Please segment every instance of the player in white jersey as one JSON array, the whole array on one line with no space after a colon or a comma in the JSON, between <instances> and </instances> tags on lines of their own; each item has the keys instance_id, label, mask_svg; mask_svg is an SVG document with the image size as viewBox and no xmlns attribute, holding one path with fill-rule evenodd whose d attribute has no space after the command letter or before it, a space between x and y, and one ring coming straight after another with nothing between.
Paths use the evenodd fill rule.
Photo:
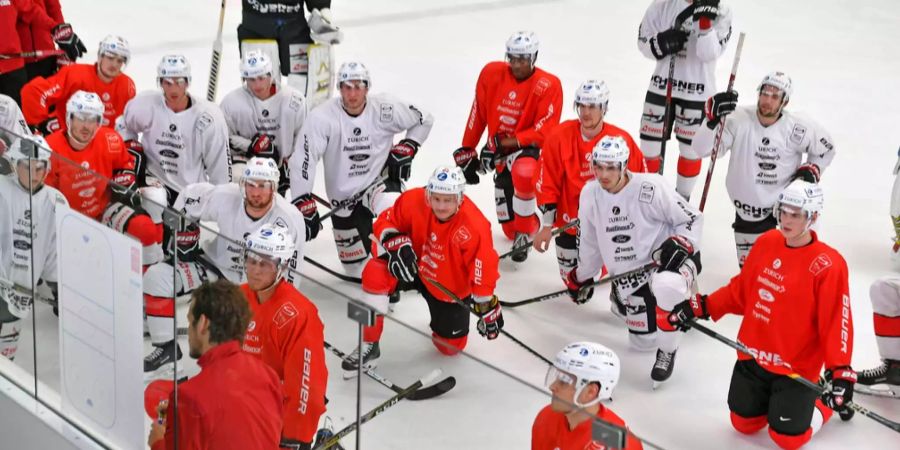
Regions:
<instances>
[{"instance_id":1,"label":"player in white jersey","mask_svg":"<svg viewBox=\"0 0 900 450\"><path fill-rule=\"evenodd\" d=\"M9 165L9 161L4 156L13 143L20 137L30 135L31 133L27 126L22 112L17 103L10 97L0 93L0 175L11 173L12 169Z\"/></svg>"},{"instance_id":2,"label":"player in white jersey","mask_svg":"<svg viewBox=\"0 0 900 450\"><path fill-rule=\"evenodd\" d=\"M631 173L627 168L629 149L624 139L618 136L606 136L596 145L592 153L594 180L588 182L581 191L579 202L580 229L577 267L569 273L567 281L570 296L578 305L587 302L593 294L593 280L605 266L612 277L639 268L655 261L658 267L615 281L612 290L626 307L626 320L631 345L638 350L651 350L657 348L656 362L651 372L653 383L663 382L671 376L681 333L657 330L655 316L661 311L667 311L690 296L695 276L701 272L699 246L703 222L701 213L687 202L658 174Z\"/></svg>"},{"instance_id":3,"label":"player in white jersey","mask_svg":"<svg viewBox=\"0 0 900 450\"><path fill-rule=\"evenodd\" d=\"M900 279L895 275L879 278L870 286L870 299L872 303L874 328L877 345L884 363L874 368L858 372L858 383L862 385L889 384L900 386Z\"/></svg>"},{"instance_id":4,"label":"player in white jersey","mask_svg":"<svg viewBox=\"0 0 900 450\"><path fill-rule=\"evenodd\" d=\"M229 182L231 178L228 144L228 128L221 110L214 104L187 92L191 79L191 67L183 55L165 55L157 67L157 78L163 92L151 91L143 92L129 102L123 115L117 120L116 129L130 148L139 148L146 157L149 174L159 179L168 190L170 204L178 193L189 184L207 182L218 185ZM140 132L140 144L136 142Z\"/></svg>"},{"instance_id":5,"label":"player in white jersey","mask_svg":"<svg viewBox=\"0 0 900 450\"><path fill-rule=\"evenodd\" d=\"M275 84L273 76L273 67L268 55L259 51L250 51L245 54L241 62L240 72L244 85L230 92L223 100L220 105L229 129L229 141L234 175L239 176L248 159L255 156L272 158L278 165L281 172L281 177L278 192L284 195L289 185L287 162L292 153L302 125L307 115L307 104L303 95L293 87Z\"/></svg>"},{"instance_id":6,"label":"player in white jersey","mask_svg":"<svg viewBox=\"0 0 900 450\"><path fill-rule=\"evenodd\" d=\"M244 283L243 238L266 222L281 226L289 231L296 249L290 266L295 269L302 258L305 235L303 218L296 208L277 193L279 174L277 166L271 159L254 157L248 161L239 186L231 183L215 186L208 183L198 183L187 186L178 197L173 207L191 221L210 221L216 223L218 235L199 249L200 229L195 223L177 234L178 264L173 268L172 259L149 267L143 276L145 308L151 341L155 349L144 361L144 372L151 376L181 358L181 351L175 340L172 323L175 310L174 297L188 294L205 281L212 281L223 277L236 284ZM297 271L287 271L287 280L299 288L300 280ZM177 275L177 282L173 285L173 269ZM171 233L167 233L167 239L171 239Z\"/></svg>"},{"instance_id":7,"label":"player in white jersey","mask_svg":"<svg viewBox=\"0 0 900 450\"><path fill-rule=\"evenodd\" d=\"M8 155L15 173L8 176L0 176L0 355L13 360L17 351L21 320L27 318L32 308L33 298L32 281L45 283L56 301L58 278L56 244L56 207L67 204L65 197L58 190L42 184L50 169L50 150L42 136L29 136L13 142Z\"/></svg>"},{"instance_id":8,"label":"player in white jersey","mask_svg":"<svg viewBox=\"0 0 900 450\"><path fill-rule=\"evenodd\" d=\"M825 170L834 158L834 147L831 137L820 125L805 117L785 110L792 92L791 78L780 72L772 72L764 77L758 88L759 95L757 105L736 108L737 93L733 91L719 93L710 98L705 109L705 125L699 128L693 144L694 151L702 157L710 155L713 149L717 125L728 114L718 152L718 158L731 151L725 187L737 211L733 226L738 263L741 267L758 235L777 227L772 209L780 194L792 180L799 178L814 183L819 181L821 171ZM805 152L807 161L802 160Z\"/></svg>"},{"instance_id":9,"label":"player in white jersey","mask_svg":"<svg viewBox=\"0 0 900 450\"><path fill-rule=\"evenodd\" d=\"M717 0L654 0L645 13L639 29L638 46L644 56L656 62L643 107L640 134L640 146L646 158L649 171L656 172L660 170L667 86L671 58L675 57L671 104L668 120L679 144L678 172L676 189L685 199L689 198L701 169L701 160L691 149L691 142L702 120L704 102L716 91L715 74L715 62L725 50L731 37L732 14L730 7Z\"/></svg>"},{"instance_id":10,"label":"player in white jersey","mask_svg":"<svg viewBox=\"0 0 900 450\"><path fill-rule=\"evenodd\" d=\"M301 135L289 164L293 202L303 214L306 221L307 239L315 238L320 228L320 220L312 194L318 161L323 158L327 198L335 205L369 188L363 200L338 211L332 216L333 230L339 258L347 273L358 277L370 253L373 218L392 205L403 189L403 182L409 179L412 161L419 148L429 135L433 122L432 116L413 105L384 94L368 94L371 84L368 69L360 62L343 63L339 71L338 80L341 97L328 100L310 113L301 131ZM394 145L394 135L405 131L405 137ZM375 183L383 173L388 178L382 183Z\"/></svg>"}]
</instances>

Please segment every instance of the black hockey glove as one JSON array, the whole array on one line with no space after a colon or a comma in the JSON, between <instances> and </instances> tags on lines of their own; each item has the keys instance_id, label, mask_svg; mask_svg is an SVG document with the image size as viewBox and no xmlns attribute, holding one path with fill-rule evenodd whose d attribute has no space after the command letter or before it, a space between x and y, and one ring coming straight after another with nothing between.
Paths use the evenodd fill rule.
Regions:
<instances>
[{"instance_id":1,"label":"black hockey glove","mask_svg":"<svg viewBox=\"0 0 900 450\"><path fill-rule=\"evenodd\" d=\"M820 176L820 172L819 168L816 164L808 163L800 166L795 172L792 177L792 181L799 179L811 183L818 183Z\"/></svg>"},{"instance_id":2,"label":"black hockey glove","mask_svg":"<svg viewBox=\"0 0 900 450\"><path fill-rule=\"evenodd\" d=\"M846 406L851 402L853 398L854 387L857 380L857 374L848 366L843 367L826 369L823 375L823 381L831 383L831 390L826 390L821 397L822 401L825 405L839 413L842 420L847 421L853 417L854 411Z\"/></svg>"},{"instance_id":3,"label":"black hockey glove","mask_svg":"<svg viewBox=\"0 0 900 450\"><path fill-rule=\"evenodd\" d=\"M316 237L321 227L321 221L317 209L316 202L311 193L307 193L299 196L292 202L297 208L303 216L305 225L306 237L305 241L310 241Z\"/></svg>"},{"instance_id":4,"label":"black hockey glove","mask_svg":"<svg viewBox=\"0 0 900 450\"><path fill-rule=\"evenodd\" d=\"M495 150L488 145L485 145L482 149L480 155L480 161L482 169L486 172L488 171L495 170L495 166L496 154Z\"/></svg>"},{"instance_id":5,"label":"black hockey glove","mask_svg":"<svg viewBox=\"0 0 900 450\"><path fill-rule=\"evenodd\" d=\"M704 112L707 120L706 124L709 129L715 129L721 121L722 118L735 111L737 105L738 95L737 91L732 91L719 92L715 94L706 101L704 108Z\"/></svg>"},{"instance_id":6,"label":"black hockey glove","mask_svg":"<svg viewBox=\"0 0 900 450\"><path fill-rule=\"evenodd\" d=\"M182 229L174 233L174 242L172 242L173 234L170 227L164 227L164 236L163 247L167 256L171 257L174 251L177 251L178 261L194 261L203 252L200 248L200 238L201 230L197 223L189 222Z\"/></svg>"},{"instance_id":7,"label":"black hockey glove","mask_svg":"<svg viewBox=\"0 0 900 450\"><path fill-rule=\"evenodd\" d=\"M699 23L701 18L711 21L715 21L719 13L719 0L695 0L693 4L693 20L695 23Z\"/></svg>"},{"instance_id":8,"label":"black hockey glove","mask_svg":"<svg viewBox=\"0 0 900 450\"><path fill-rule=\"evenodd\" d=\"M707 295L696 294L693 298L684 301L674 306L669 314L664 318L658 316L658 320L666 320L668 323L658 323L657 326L664 330L668 330L672 328L683 331L690 329L690 323L694 318L709 319L706 303Z\"/></svg>"},{"instance_id":9,"label":"black hockey glove","mask_svg":"<svg viewBox=\"0 0 900 450\"><path fill-rule=\"evenodd\" d=\"M408 139L403 139L391 148L386 165L388 179L399 183L400 182L406 181L410 178L412 161L419 148L419 144L412 140Z\"/></svg>"},{"instance_id":10,"label":"black hockey glove","mask_svg":"<svg viewBox=\"0 0 900 450\"><path fill-rule=\"evenodd\" d=\"M52 38L59 48L65 52L69 60L74 61L85 53L87 49L78 36L74 33L70 24L66 23L62 23L53 28L51 32Z\"/></svg>"},{"instance_id":11,"label":"black hockey glove","mask_svg":"<svg viewBox=\"0 0 900 450\"><path fill-rule=\"evenodd\" d=\"M458 167L462 170L467 183L468 184L477 185L480 181L479 173L483 174L486 172L482 166L477 153L476 150L470 147L460 147L453 152L454 161Z\"/></svg>"},{"instance_id":12,"label":"black hockey glove","mask_svg":"<svg viewBox=\"0 0 900 450\"><path fill-rule=\"evenodd\" d=\"M587 280L582 282L577 280L577 267L575 267L568 273L565 284L568 290L568 293L573 302L579 305L586 303L592 298L594 291L594 284L592 279Z\"/></svg>"},{"instance_id":13,"label":"black hockey glove","mask_svg":"<svg viewBox=\"0 0 900 450\"><path fill-rule=\"evenodd\" d=\"M657 59L661 59L667 56L678 53L685 47L689 33L679 29L670 29L658 33L655 38L656 45L655 49L651 41L651 51Z\"/></svg>"},{"instance_id":14,"label":"black hockey glove","mask_svg":"<svg viewBox=\"0 0 900 450\"><path fill-rule=\"evenodd\" d=\"M59 121L55 118L49 118L36 125L29 126L32 132L40 134L45 137L54 132L60 129Z\"/></svg>"},{"instance_id":15,"label":"black hockey glove","mask_svg":"<svg viewBox=\"0 0 900 450\"><path fill-rule=\"evenodd\" d=\"M489 298L475 298L473 311L480 317L477 323L477 329L480 334L490 340L496 339L499 335L504 325L504 320L502 314L501 306L496 295L493 295Z\"/></svg>"},{"instance_id":16,"label":"black hockey glove","mask_svg":"<svg viewBox=\"0 0 900 450\"><path fill-rule=\"evenodd\" d=\"M413 248L411 239L408 235L399 233L387 233L382 240L382 245L387 252L388 268L390 273L398 280L405 283L415 283L418 274L417 257Z\"/></svg>"},{"instance_id":17,"label":"black hockey glove","mask_svg":"<svg viewBox=\"0 0 900 450\"><path fill-rule=\"evenodd\" d=\"M681 267L685 262L694 252L693 246L688 239L683 236L677 235L673 235L664 241L658 249L654 252L653 259L658 263L659 271L667 271L678 272Z\"/></svg>"},{"instance_id":18,"label":"black hockey glove","mask_svg":"<svg viewBox=\"0 0 900 450\"><path fill-rule=\"evenodd\" d=\"M128 169L116 169L112 175L112 183L109 185L113 194L113 198L117 201L127 205L135 209L139 209L141 205L141 198L137 188L137 176L134 170Z\"/></svg>"}]
</instances>

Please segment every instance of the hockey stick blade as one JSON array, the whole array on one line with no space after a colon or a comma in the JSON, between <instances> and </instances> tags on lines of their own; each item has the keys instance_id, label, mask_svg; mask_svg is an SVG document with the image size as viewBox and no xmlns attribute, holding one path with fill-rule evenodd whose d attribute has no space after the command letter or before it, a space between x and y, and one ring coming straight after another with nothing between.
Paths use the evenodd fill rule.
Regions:
<instances>
[{"instance_id":1,"label":"hockey stick blade","mask_svg":"<svg viewBox=\"0 0 900 450\"><path fill-rule=\"evenodd\" d=\"M499 256L501 260L512 255L517 252L532 246L535 242L532 240L518 247L515 247ZM580 219L576 219L561 226L553 230L550 237L554 237L558 235L562 232L579 224Z\"/></svg>"},{"instance_id":2,"label":"hockey stick blade","mask_svg":"<svg viewBox=\"0 0 900 450\"><path fill-rule=\"evenodd\" d=\"M387 176L382 175L360 191L348 198L340 201L332 207L331 211L324 214L320 217L320 221L323 221L341 209L351 206L364 197L367 191L374 186L387 180Z\"/></svg>"},{"instance_id":3,"label":"hockey stick blade","mask_svg":"<svg viewBox=\"0 0 900 450\"><path fill-rule=\"evenodd\" d=\"M500 301L500 305L506 308L513 308L533 303L542 302L556 298L568 293L568 289L561 290L539 296L519 301L509 302ZM592 286L598 286L626 277L630 276L650 270L656 267L656 263L654 261L636 269L614 276L601 279L594 282Z\"/></svg>"},{"instance_id":4,"label":"hockey stick blade","mask_svg":"<svg viewBox=\"0 0 900 450\"><path fill-rule=\"evenodd\" d=\"M883 389L875 388L868 386L856 384L854 387L854 392L866 395L879 397L900 399L900 390L894 387L887 387Z\"/></svg>"}]
</instances>

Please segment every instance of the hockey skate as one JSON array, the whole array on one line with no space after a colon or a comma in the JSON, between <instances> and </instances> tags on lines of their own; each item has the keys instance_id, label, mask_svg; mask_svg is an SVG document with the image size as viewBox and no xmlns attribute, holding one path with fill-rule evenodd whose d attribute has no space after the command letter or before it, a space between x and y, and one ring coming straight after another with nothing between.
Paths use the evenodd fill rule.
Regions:
<instances>
[{"instance_id":1,"label":"hockey skate","mask_svg":"<svg viewBox=\"0 0 900 450\"><path fill-rule=\"evenodd\" d=\"M527 245L529 241L529 236L525 233L516 233L515 238L513 242L513 248L524 247L510 255L511 260L517 263L521 263L526 261L531 246Z\"/></svg>"},{"instance_id":2,"label":"hockey skate","mask_svg":"<svg viewBox=\"0 0 900 450\"><path fill-rule=\"evenodd\" d=\"M657 349L656 362L651 371L651 378L653 381L653 388L654 390L663 382L669 379L673 372L676 354L677 350L670 353Z\"/></svg>"},{"instance_id":3,"label":"hockey skate","mask_svg":"<svg viewBox=\"0 0 900 450\"><path fill-rule=\"evenodd\" d=\"M161 374L172 373L176 360L181 360L183 355L179 345L172 340L163 344L153 344L154 350L144 358L144 374L145 378L154 378ZM173 350L173 343L175 344Z\"/></svg>"},{"instance_id":4,"label":"hockey skate","mask_svg":"<svg viewBox=\"0 0 900 450\"><path fill-rule=\"evenodd\" d=\"M329 442L335 434L333 428L332 422L330 417L326 416L324 422L323 427L317 430L312 448L318 448ZM338 439L338 442L334 444L329 448L336 450L345 450Z\"/></svg>"},{"instance_id":5,"label":"hockey skate","mask_svg":"<svg viewBox=\"0 0 900 450\"><path fill-rule=\"evenodd\" d=\"M874 368L861 371L858 374L858 379L857 383L861 385L869 386L877 384L888 384L900 386L900 361L897 360L885 359L880 366Z\"/></svg>"},{"instance_id":6,"label":"hockey skate","mask_svg":"<svg viewBox=\"0 0 900 450\"><path fill-rule=\"evenodd\" d=\"M379 342L364 342L361 351L359 347L342 362L342 368L344 372L343 379L350 379L356 377L360 359L360 354L362 354L363 371L377 366L377 360L380 356L380 349Z\"/></svg>"}]
</instances>

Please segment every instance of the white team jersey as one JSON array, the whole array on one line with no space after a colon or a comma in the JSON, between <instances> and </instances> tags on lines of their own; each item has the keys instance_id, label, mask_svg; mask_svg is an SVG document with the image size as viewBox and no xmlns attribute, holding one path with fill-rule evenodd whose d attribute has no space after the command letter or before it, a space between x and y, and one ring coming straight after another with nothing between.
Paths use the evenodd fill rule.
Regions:
<instances>
[{"instance_id":1,"label":"white team jersey","mask_svg":"<svg viewBox=\"0 0 900 450\"><path fill-rule=\"evenodd\" d=\"M348 115L341 105L341 97L331 99L311 111L301 131L301 135L289 164L290 169L291 193L294 198L312 191L319 159L324 157L326 192L329 199L335 201L343 200L363 190L378 178L386 162L396 134L405 130L407 138L421 144L426 140L433 124L432 116L416 107L385 94L368 95L364 111L356 117Z\"/></svg>"},{"instance_id":2,"label":"white team jersey","mask_svg":"<svg viewBox=\"0 0 900 450\"><path fill-rule=\"evenodd\" d=\"M58 282L56 240L56 210L59 205L67 205L66 199L58 190L45 185L31 197L13 176L1 176L0 181L0 277L2 282L9 282L28 289L32 286L32 269L35 283L40 279L51 282ZM30 310L30 304L19 304L12 302L9 306L12 313L18 317L25 317Z\"/></svg>"},{"instance_id":3,"label":"white team jersey","mask_svg":"<svg viewBox=\"0 0 900 450\"><path fill-rule=\"evenodd\" d=\"M723 3L718 3L719 14L711 28L702 32L692 18L692 12L687 13L681 29L690 32L685 48L677 54L673 80L673 97L694 101L703 101L717 92L715 80L715 62L725 50L730 39L732 31L731 27L732 15L730 7ZM638 46L643 55L657 62L647 90L665 96L670 58L666 57L657 60L652 48L657 48L656 37L658 33L672 28L682 12L694 8L685 0L655 0L648 8L640 25L638 39Z\"/></svg>"},{"instance_id":4,"label":"white team jersey","mask_svg":"<svg viewBox=\"0 0 900 450\"><path fill-rule=\"evenodd\" d=\"M605 264L611 277L638 268L651 262L652 253L670 236L681 235L688 239L694 247L695 251L699 250L703 221L701 212L687 202L658 174L636 173L622 190L615 194L610 193L603 189L596 180L589 181L581 191L579 205L580 232L578 250L577 279L587 280L597 275ZM625 298L649 280L652 271L647 272L616 283L621 298Z\"/></svg>"},{"instance_id":5,"label":"white team jersey","mask_svg":"<svg viewBox=\"0 0 900 450\"><path fill-rule=\"evenodd\" d=\"M304 97L300 92L289 86L279 86L275 94L266 100L261 100L255 96L245 87L238 88L229 93L220 104L228 127L231 146L245 153L252 137L258 133L266 134L272 137L281 157L280 163L291 156L302 125L307 116L307 104Z\"/></svg>"},{"instance_id":6,"label":"white team jersey","mask_svg":"<svg viewBox=\"0 0 900 450\"><path fill-rule=\"evenodd\" d=\"M134 139L140 133L149 172L170 188L180 191L189 184L204 182L223 184L231 181L228 145L228 130L222 111L214 104L191 95L191 107L177 114L166 106L163 94L158 91L148 91L138 95L127 104L121 121L117 121L116 129L125 140Z\"/></svg>"},{"instance_id":7,"label":"white team jersey","mask_svg":"<svg viewBox=\"0 0 900 450\"><path fill-rule=\"evenodd\" d=\"M246 282L243 263L244 238L264 224L276 224L288 229L294 241L296 251L290 267L297 270L298 262L302 260L305 241L305 228L304 219L296 207L276 193L274 205L262 218L254 219L246 214L243 199L238 185L232 183L216 186L206 183L200 183L187 186L180 194L174 205L174 209L185 212L185 216L193 220L214 221L218 228L217 236L205 244L203 249L210 262L216 266L230 281L240 284ZM288 278L295 286L299 287L300 278L298 273Z\"/></svg>"},{"instance_id":8,"label":"white team jersey","mask_svg":"<svg viewBox=\"0 0 900 450\"><path fill-rule=\"evenodd\" d=\"M717 157L724 156L730 149L731 155L726 180L726 188L739 216L746 221L761 221L771 213L778 196L789 183L796 170L803 162L803 154L807 152L807 162L816 164L822 172L829 166L835 155L831 136L817 123L803 116L784 111L781 118L774 124L768 127L761 125L756 114L756 105L739 107L727 117ZM711 155L716 132L704 125L699 127L692 144L693 150L702 158Z\"/></svg>"}]
</instances>

